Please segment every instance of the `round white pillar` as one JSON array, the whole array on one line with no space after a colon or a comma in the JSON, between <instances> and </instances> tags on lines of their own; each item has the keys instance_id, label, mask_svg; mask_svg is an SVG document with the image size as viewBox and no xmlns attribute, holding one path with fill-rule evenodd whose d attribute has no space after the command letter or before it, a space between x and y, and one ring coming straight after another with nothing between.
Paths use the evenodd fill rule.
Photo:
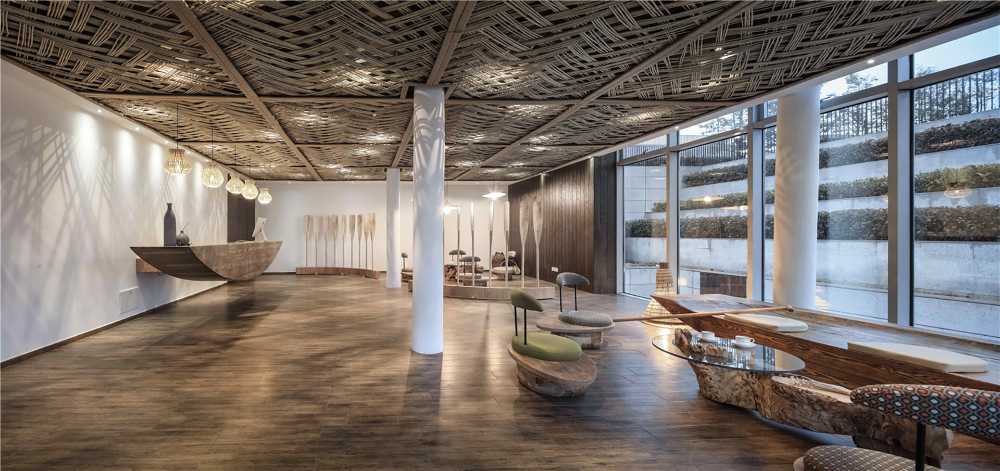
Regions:
<instances>
[{"instance_id":1,"label":"round white pillar","mask_svg":"<svg viewBox=\"0 0 1000 471\"><path fill-rule=\"evenodd\" d=\"M386 175L386 266L387 275L385 284L386 288L401 288L401 257L399 240L400 200L399 192L400 168L388 168Z\"/></svg>"},{"instance_id":2,"label":"round white pillar","mask_svg":"<svg viewBox=\"0 0 1000 471\"><path fill-rule=\"evenodd\" d=\"M819 140L820 86L815 86L778 98L776 164L774 210L774 269L773 294L776 303L805 308L815 308L817 227L819 164Z\"/></svg>"},{"instance_id":3,"label":"round white pillar","mask_svg":"<svg viewBox=\"0 0 1000 471\"><path fill-rule=\"evenodd\" d=\"M412 351L423 354L435 354L443 352L443 295L444 275L443 224L445 144L444 93L441 87L416 86L414 90L413 111L413 177L415 209L414 224L412 319Z\"/></svg>"}]
</instances>

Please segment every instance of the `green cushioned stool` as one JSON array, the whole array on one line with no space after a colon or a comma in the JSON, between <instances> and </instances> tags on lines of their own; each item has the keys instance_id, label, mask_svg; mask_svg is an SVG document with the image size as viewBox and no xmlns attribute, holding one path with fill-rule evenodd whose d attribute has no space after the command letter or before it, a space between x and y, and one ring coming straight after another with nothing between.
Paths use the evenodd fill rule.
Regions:
<instances>
[{"instance_id":1,"label":"green cushioned stool","mask_svg":"<svg viewBox=\"0 0 1000 471\"><path fill-rule=\"evenodd\" d=\"M541 360L561 362L579 360L583 353L579 344L567 338L545 333L531 333L526 343L523 335L519 335L512 338L511 346L514 350L523 355Z\"/></svg>"}]
</instances>

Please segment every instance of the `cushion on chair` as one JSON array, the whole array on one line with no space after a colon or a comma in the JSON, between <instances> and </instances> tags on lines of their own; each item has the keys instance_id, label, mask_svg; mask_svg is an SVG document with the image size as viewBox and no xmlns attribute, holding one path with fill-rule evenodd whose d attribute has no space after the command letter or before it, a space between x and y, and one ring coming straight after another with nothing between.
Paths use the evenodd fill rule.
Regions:
<instances>
[{"instance_id":1,"label":"cushion on chair","mask_svg":"<svg viewBox=\"0 0 1000 471\"><path fill-rule=\"evenodd\" d=\"M544 309L540 303L532 296L526 292L519 289L513 289L510 293L511 304L516 307L538 312L542 312Z\"/></svg>"},{"instance_id":2,"label":"cushion on chair","mask_svg":"<svg viewBox=\"0 0 1000 471\"><path fill-rule=\"evenodd\" d=\"M890 342L852 342L848 341L848 349L860 351L878 356L916 365L943 372L984 372L988 370L986 361L979 358L938 348Z\"/></svg>"},{"instance_id":3,"label":"cushion on chair","mask_svg":"<svg viewBox=\"0 0 1000 471\"><path fill-rule=\"evenodd\" d=\"M729 315L725 316L725 320L748 325L778 332L803 332L808 330L808 325L804 322L793 319L772 315L759 314L741 314L737 315Z\"/></svg>"},{"instance_id":4,"label":"cushion on chair","mask_svg":"<svg viewBox=\"0 0 1000 471\"><path fill-rule=\"evenodd\" d=\"M964 434L973 436L995 444L1000 444L1000 392L957 387L932 385L888 384L862 386L851 391L851 402L872 408L884 413L917 421L928 425L942 427Z\"/></svg>"},{"instance_id":5,"label":"cushion on chair","mask_svg":"<svg viewBox=\"0 0 1000 471\"><path fill-rule=\"evenodd\" d=\"M564 286L575 287L585 286L590 284L589 279L582 275L572 272L562 272L557 275L556 280L557 284Z\"/></svg>"},{"instance_id":6,"label":"cushion on chair","mask_svg":"<svg viewBox=\"0 0 1000 471\"><path fill-rule=\"evenodd\" d=\"M905 458L873 450L843 446L819 446L808 450L804 457L803 462L805 471L912 471L915 465L913 461ZM940 471L937 467L928 466L924 468L929 471Z\"/></svg>"},{"instance_id":7,"label":"cushion on chair","mask_svg":"<svg viewBox=\"0 0 1000 471\"><path fill-rule=\"evenodd\" d=\"M605 327L613 324L613 320L609 315L602 313L590 311L567 311L559 314L559 320L568 324L591 327Z\"/></svg>"},{"instance_id":8,"label":"cushion on chair","mask_svg":"<svg viewBox=\"0 0 1000 471\"><path fill-rule=\"evenodd\" d=\"M581 346L573 340L551 334L538 332L529 332L527 344L525 344L523 334L513 337L511 343L513 349L520 354L541 360L562 362L579 360L582 355Z\"/></svg>"}]
</instances>

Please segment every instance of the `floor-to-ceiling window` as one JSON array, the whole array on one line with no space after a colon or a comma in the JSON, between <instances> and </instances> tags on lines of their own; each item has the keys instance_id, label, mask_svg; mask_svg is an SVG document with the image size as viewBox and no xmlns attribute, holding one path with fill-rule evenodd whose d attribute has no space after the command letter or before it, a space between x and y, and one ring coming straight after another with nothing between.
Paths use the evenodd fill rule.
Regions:
<instances>
[{"instance_id":1,"label":"floor-to-ceiling window","mask_svg":"<svg viewBox=\"0 0 1000 471\"><path fill-rule=\"evenodd\" d=\"M745 135L740 135L682 150L678 153L679 169L678 207L679 211L678 292L682 294L702 294L719 293L742 297L746 295L747 255L747 140Z\"/></svg>"},{"instance_id":2,"label":"floor-to-ceiling window","mask_svg":"<svg viewBox=\"0 0 1000 471\"><path fill-rule=\"evenodd\" d=\"M912 144L913 266L913 325L1000 339L1000 68L991 68L912 90L913 140ZM914 55L914 75L921 76L1000 54L1000 27L987 30Z\"/></svg>"},{"instance_id":3,"label":"floor-to-ceiling window","mask_svg":"<svg viewBox=\"0 0 1000 471\"><path fill-rule=\"evenodd\" d=\"M657 157L652 159L623 166L623 179L624 183L623 202L624 241L623 246L623 289L625 293L645 297L651 296L655 288L656 271L660 263L667 262L667 217L666 201L668 185L667 157Z\"/></svg>"}]
</instances>

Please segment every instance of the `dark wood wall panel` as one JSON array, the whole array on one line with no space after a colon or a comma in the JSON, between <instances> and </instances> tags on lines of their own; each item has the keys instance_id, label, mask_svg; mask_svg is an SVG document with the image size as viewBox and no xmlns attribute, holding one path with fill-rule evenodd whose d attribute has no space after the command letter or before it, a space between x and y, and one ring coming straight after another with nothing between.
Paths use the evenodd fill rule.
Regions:
<instances>
[{"instance_id":1,"label":"dark wood wall panel","mask_svg":"<svg viewBox=\"0 0 1000 471\"><path fill-rule=\"evenodd\" d=\"M232 242L243 240L250 240L255 223L255 201L246 199L239 195L234 195L227 192L228 197L227 202L227 241Z\"/></svg>"},{"instance_id":2,"label":"dark wood wall panel","mask_svg":"<svg viewBox=\"0 0 1000 471\"><path fill-rule=\"evenodd\" d=\"M510 247L519 253L525 274L535 277L536 255L533 229L529 227L526 247L521 247L519 232L519 218L522 202L529 202L535 198L541 198L543 205L543 235L540 246L541 258L541 279L554 282L556 273L551 270L556 266L559 272L571 271L587 276L595 283L590 289L595 292L615 292L615 185L614 160L613 156L592 159L550 172L545 175L511 185L508 190L511 209ZM608 198L610 194L611 202L596 201L595 197ZM610 160L610 181L608 181L608 164Z\"/></svg>"}]
</instances>

